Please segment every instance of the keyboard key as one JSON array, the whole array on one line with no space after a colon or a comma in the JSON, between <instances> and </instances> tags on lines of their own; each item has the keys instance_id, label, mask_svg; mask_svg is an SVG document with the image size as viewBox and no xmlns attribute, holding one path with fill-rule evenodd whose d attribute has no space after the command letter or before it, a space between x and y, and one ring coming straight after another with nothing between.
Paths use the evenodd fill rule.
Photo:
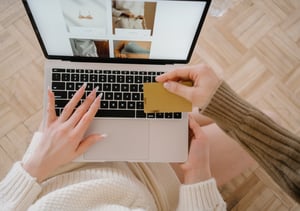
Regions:
<instances>
[{"instance_id":1,"label":"keyboard key","mask_svg":"<svg viewBox=\"0 0 300 211\"><path fill-rule=\"evenodd\" d=\"M121 109L116 110L112 109L108 110L100 110L102 109L98 110L97 115L96 113L96 117L104 117L121 118L134 118L135 116L135 110L119 110Z\"/></svg>"},{"instance_id":2,"label":"keyboard key","mask_svg":"<svg viewBox=\"0 0 300 211\"><path fill-rule=\"evenodd\" d=\"M74 91L68 91L68 99L70 99L74 96L76 92Z\"/></svg>"},{"instance_id":3,"label":"keyboard key","mask_svg":"<svg viewBox=\"0 0 300 211\"><path fill-rule=\"evenodd\" d=\"M90 82L97 82L98 80L98 76L94 74L93 74L91 75L90 76Z\"/></svg>"},{"instance_id":4,"label":"keyboard key","mask_svg":"<svg viewBox=\"0 0 300 211\"><path fill-rule=\"evenodd\" d=\"M127 76L126 77L126 83L133 83L134 81L133 80L133 76L129 75Z\"/></svg>"},{"instance_id":5,"label":"keyboard key","mask_svg":"<svg viewBox=\"0 0 300 211\"><path fill-rule=\"evenodd\" d=\"M174 119L181 119L182 117L182 113L178 112L177 112L175 113L174 114Z\"/></svg>"},{"instance_id":6,"label":"keyboard key","mask_svg":"<svg viewBox=\"0 0 300 211\"><path fill-rule=\"evenodd\" d=\"M99 75L99 82L107 82L107 76L105 75Z\"/></svg>"},{"instance_id":7,"label":"keyboard key","mask_svg":"<svg viewBox=\"0 0 300 211\"><path fill-rule=\"evenodd\" d=\"M122 100L122 93L118 92L115 92L114 95L114 99L117 100Z\"/></svg>"},{"instance_id":8,"label":"keyboard key","mask_svg":"<svg viewBox=\"0 0 300 211\"><path fill-rule=\"evenodd\" d=\"M66 89L69 90L74 90L75 88L75 84L70 82L69 81L66 85Z\"/></svg>"},{"instance_id":9,"label":"keyboard key","mask_svg":"<svg viewBox=\"0 0 300 211\"><path fill-rule=\"evenodd\" d=\"M103 84L103 91L111 91L111 84Z\"/></svg>"},{"instance_id":10,"label":"keyboard key","mask_svg":"<svg viewBox=\"0 0 300 211\"><path fill-rule=\"evenodd\" d=\"M61 79L61 74L59 73L52 73L52 81L60 81Z\"/></svg>"},{"instance_id":11,"label":"keyboard key","mask_svg":"<svg viewBox=\"0 0 300 211\"><path fill-rule=\"evenodd\" d=\"M62 68L54 68L53 67L52 72L61 73L67 72L66 71L66 70Z\"/></svg>"},{"instance_id":12,"label":"keyboard key","mask_svg":"<svg viewBox=\"0 0 300 211\"><path fill-rule=\"evenodd\" d=\"M80 81L83 82L88 82L88 74L81 74L80 77Z\"/></svg>"},{"instance_id":13,"label":"keyboard key","mask_svg":"<svg viewBox=\"0 0 300 211\"><path fill-rule=\"evenodd\" d=\"M118 75L117 78L117 82L120 83L124 83L125 81L125 76L123 75Z\"/></svg>"},{"instance_id":14,"label":"keyboard key","mask_svg":"<svg viewBox=\"0 0 300 211\"><path fill-rule=\"evenodd\" d=\"M136 108L142 110L144 109L144 103L142 102L136 102Z\"/></svg>"},{"instance_id":15,"label":"keyboard key","mask_svg":"<svg viewBox=\"0 0 300 211\"><path fill-rule=\"evenodd\" d=\"M155 118L155 113L147 113L146 117L147 115L147 118Z\"/></svg>"},{"instance_id":16,"label":"keyboard key","mask_svg":"<svg viewBox=\"0 0 300 211\"><path fill-rule=\"evenodd\" d=\"M71 77L71 81L73 81L78 82L79 80L79 74L72 74Z\"/></svg>"},{"instance_id":17,"label":"keyboard key","mask_svg":"<svg viewBox=\"0 0 300 211\"><path fill-rule=\"evenodd\" d=\"M121 90L120 85L121 84L113 84L112 87L112 91L120 91Z\"/></svg>"},{"instance_id":18,"label":"keyboard key","mask_svg":"<svg viewBox=\"0 0 300 211\"><path fill-rule=\"evenodd\" d=\"M123 93L123 100L128 100L126 101L131 100L131 93Z\"/></svg>"},{"instance_id":19,"label":"keyboard key","mask_svg":"<svg viewBox=\"0 0 300 211\"><path fill-rule=\"evenodd\" d=\"M134 83L142 83L143 81L143 77L141 76L135 76Z\"/></svg>"},{"instance_id":20,"label":"keyboard key","mask_svg":"<svg viewBox=\"0 0 300 211\"><path fill-rule=\"evenodd\" d=\"M64 108L65 106L69 101L67 100L55 100L55 107L58 108Z\"/></svg>"},{"instance_id":21,"label":"keyboard key","mask_svg":"<svg viewBox=\"0 0 300 211\"><path fill-rule=\"evenodd\" d=\"M131 84L130 87L130 91L133 92L138 92L138 85L136 84Z\"/></svg>"},{"instance_id":22,"label":"keyboard key","mask_svg":"<svg viewBox=\"0 0 300 211\"><path fill-rule=\"evenodd\" d=\"M119 108L121 109L125 109L126 107L126 102L124 101L119 101Z\"/></svg>"},{"instance_id":23,"label":"keyboard key","mask_svg":"<svg viewBox=\"0 0 300 211\"><path fill-rule=\"evenodd\" d=\"M132 93L132 100L137 101L141 100L140 99L140 93Z\"/></svg>"},{"instance_id":24,"label":"keyboard key","mask_svg":"<svg viewBox=\"0 0 300 211\"><path fill-rule=\"evenodd\" d=\"M135 102L131 101L128 101L127 104L127 108L130 109L135 109Z\"/></svg>"},{"instance_id":25,"label":"keyboard key","mask_svg":"<svg viewBox=\"0 0 300 211\"><path fill-rule=\"evenodd\" d=\"M129 85L127 84L121 84L121 91L125 92L129 91Z\"/></svg>"},{"instance_id":26,"label":"keyboard key","mask_svg":"<svg viewBox=\"0 0 300 211\"><path fill-rule=\"evenodd\" d=\"M66 87L64 82L53 82L52 85L52 90L65 90Z\"/></svg>"},{"instance_id":27,"label":"keyboard key","mask_svg":"<svg viewBox=\"0 0 300 211\"><path fill-rule=\"evenodd\" d=\"M55 96L55 99L68 99L68 96L66 91L53 91Z\"/></svg>"},{"instance_id":28,"label":"keyboard key","mask_svg":"<svg viewBox=\"0 0 300 211\"><path fill-rule=\"evenodd\" d=\"M136 118L146 118L146 115L143 110L136 110Z\"/></svg>"},{"instance_id":29,"label":"keyboard key","mask_svg":"<svg viewBox=\"0 0 300 211\"><path fill-rule=\"evenodd\" d=\"M116 81L116 76L114 75L108 75L108 82L112 83Z\"/></svg>"},{"instance_id":30,"label":"keyboard key","mask_svg":"<svg viewBox=\"0 0 300 211\"><path fill-rule=\"evenodd\" d=\"M165 113L165 118L168 119L172 119L173 117L173 113Z\"/></svg>"},{"instance_id":31,"label":"keyboard key","mask_svg":"<svg viewBox=\"0 0 300 211\"><path fill-rule=\"evenodd\" d=\"M109 107L108 101L101 100L100 108L101 108L104 109ZM101 110L102 109L100 109L100 110Z\"/></svg>"},{"instance_id":32,"label":"keyboard key","mask_svg":"<svg viewBox=\"0 0 300 211\"><path fill-rule=\"evenodd\" d=\"M118 105L117 101L110 101L110 103L109 108L114 109L116 109Z\"/></svg>"},{"instance_id":33,"label":"keyboard key","mask_svg":"<svg viewBox=\"0 0 300 211\"><path fill-rule=\"evenodd\" d=\"M63 73L62 76L62 81L70 81L70 74L66 73Z\"/></svg>"},{"instance_id":34,"label":"keyboard key","mask_svg":"<svg viewBox=\"0 0 300 211\"><path fill-rule=\"evenodd\" d=\"M113 93L111 92L106 92L105 95L105 100L113 100Z\"/></svg>"},{"instance_id":35,"label":"keyboard key","mask_svg":"<svg viewBox=\"0 0 300 211\"><path fill-rule=\"evenodd\" d=\"M160 119L164 118L164 113L157 113L155 114L156 118Z\"/></svg>"}]
</instances>

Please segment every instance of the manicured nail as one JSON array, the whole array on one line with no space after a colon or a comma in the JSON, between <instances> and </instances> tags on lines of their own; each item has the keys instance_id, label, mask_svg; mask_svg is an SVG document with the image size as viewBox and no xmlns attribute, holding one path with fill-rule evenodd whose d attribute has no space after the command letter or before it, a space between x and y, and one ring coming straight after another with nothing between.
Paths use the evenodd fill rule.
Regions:
<instances>
[{"instance_id":1,"label":"manicured nail","mask_svg":"<svg viewBox=\"0 0 300 211\"><path fill-rule=\"evenodd\" d=\"M96 86L95 91L97 92L99 90L99 86Z\"/></svg>"},{"instance_id":2,"label":"manicured nail","mask_svg":"<svg viewBox=\"0 0 300 211\"><path fill-rule=\"evenodd\" d=\"M84 82L82 86L84 89L87 87L87 82Z\"/></svg>"},{"instance_id":3,"label":"manicured nail","mask_svg":"<svg viewBox=\"0 0 300 211\"><path fill-rule=\"evenodd\" d=\"M163 84L164 88L169 89L170 87L170 83L168 82L166 82Z\"/></svg>"},{"instance_id":4,"label":"manicured nail","mask_svg":"<svg viewBox=\"0 0 300 211\"><path fill-rule=\"evenodd\" d=\"M101 136L99 137L103 138L107 138L109 136L106 134L101 134Z\"/></svg>"},{"instance_id":5,"label":"manicured nail","mask_svg":"<svg viewBox=\"0 0 300 211\"><path fill-rule=\"evenodd\" d=\"M102 99L103 93L102 92L97 96L101 99Z\"/></svg>"}]
</instances>

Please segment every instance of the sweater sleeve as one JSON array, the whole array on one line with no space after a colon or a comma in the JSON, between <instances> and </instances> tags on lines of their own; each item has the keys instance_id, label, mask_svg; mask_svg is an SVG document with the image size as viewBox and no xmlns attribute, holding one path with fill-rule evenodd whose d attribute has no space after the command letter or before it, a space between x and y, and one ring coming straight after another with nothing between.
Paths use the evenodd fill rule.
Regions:
<instances>
[{"instance_id":1,"label":"sweater sleeve","mask_svg":"<svg viewBox=\"0 0 300 211\"><path fill-rule=\"evenodd\" d=\"M211 179L198 183L190 185L183 185L180 187L179 200L177 211L185 211L187 210L192 211L204 211L208 210L213 211L225 211L226 209L226 204L218 190L215 179Z\"/></svg>"},{"instance_id":2,"label":"sweater sleeve","mask_svg":"<svg viewBox=\"0 0 300 211\"><path fill-rule=\"evenodd\" d=\"M5 178L0 182L0 204L1 210L27 210L30 205L35 201L38 195L41 191L41 186L37 183L35 178L31 177L22 167L21 162L16 162L12 168Z\"/></svg>"},{"instance_id":3,"label":"sweater sleeve","mask_svg":"<svg viewBox=\"0 0 300 211\"><path fill-rule=\"evenodd\" d=\"M300 201L300 138L296 136L276 123L267 116L250 104L241 98L224 82L222 83L209 103L203 112L203 114L213 119L219 127L223 129L227 134L240 143L272 178L283 190L299 203Z\"/></svg>"}]
</instances>

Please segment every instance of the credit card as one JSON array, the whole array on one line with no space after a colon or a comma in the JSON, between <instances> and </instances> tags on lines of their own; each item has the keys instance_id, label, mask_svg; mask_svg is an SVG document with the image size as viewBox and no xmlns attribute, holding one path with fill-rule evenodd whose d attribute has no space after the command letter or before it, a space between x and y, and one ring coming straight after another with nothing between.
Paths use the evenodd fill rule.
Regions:
<instances>
[{"instance_id":1,"label":"credit card","mask_svg":"<svg viewBox=\"0 0 300 211\"><path fill-rule=\"evenodd\" d=\"M192 110L192 103L187 100L184 98L169 92L164 88L162 83L144 83L144 112L147 113L173 112L191 112ZM192 86L192 82L188 81L189 82L182 82L182 84L188 86Z\"/></svg>"}]
</instances>

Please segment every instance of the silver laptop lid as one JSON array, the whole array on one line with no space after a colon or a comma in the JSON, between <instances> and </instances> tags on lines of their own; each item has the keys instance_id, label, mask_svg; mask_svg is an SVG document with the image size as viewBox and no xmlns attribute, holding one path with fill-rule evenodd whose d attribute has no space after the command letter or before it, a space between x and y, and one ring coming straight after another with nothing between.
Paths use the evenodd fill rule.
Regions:
<instances>
[{"instance_id":1,"label":"silver laptop lid","mask_svg":"<svg viewBox=\"0 0 300 211\"><path fill-rule=\"evenodd\" d=\"M169 63L187 63L190 59L210 4L210 0L176 1L157 1L151 0L147 1L89 0L22 0L46 58L51 59L57 59L74 61L97 62L113 62L162 64Z\"/></svg>"}]
</instances>

